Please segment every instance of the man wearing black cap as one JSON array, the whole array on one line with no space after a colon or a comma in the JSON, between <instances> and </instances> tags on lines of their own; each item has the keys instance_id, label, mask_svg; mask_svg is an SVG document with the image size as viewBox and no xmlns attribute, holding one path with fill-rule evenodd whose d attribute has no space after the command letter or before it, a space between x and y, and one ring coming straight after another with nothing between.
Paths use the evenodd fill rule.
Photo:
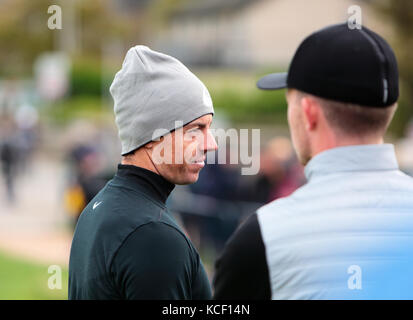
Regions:
<instances>
[{"instance_id":1,"label":"man wearing black cap","mask_svg":"<svg viewBox=\"0 0 413 320\"><path fill-rule=\"evenodd\" d=\"M393 51L384 39L367 28L350 30L345 23L325 28L308 36L300 45L291 62L288 73L266 75L256 85L265 90L287 88L288 118L293 144L299 159L304 166L308 183L288 197L279 199L264 206L246 220L229 241L222 255L216 262L215 299L413 299L413 179L399 171L393 145L383 143L383 137L397 106L398 92L398 75L397 64Z\"/></svg>"}]
</instances>

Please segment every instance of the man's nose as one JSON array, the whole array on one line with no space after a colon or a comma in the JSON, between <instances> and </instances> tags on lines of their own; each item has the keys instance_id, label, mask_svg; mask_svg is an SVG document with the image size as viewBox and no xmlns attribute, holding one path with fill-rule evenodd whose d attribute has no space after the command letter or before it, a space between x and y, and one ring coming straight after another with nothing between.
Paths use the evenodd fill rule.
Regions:
<instances>
[{"instance_id":1,"label":"man's nose","mask_svg":"<svg viewBox=\"0 0 413 320\"><path fill-rule=\"evenodd\" d=\"M204 138L204 142L203 146L204 152L212 151L216 151L218 148L216 141L210 130L208 128L207 133Z\"/></svg>"}]
</instances>

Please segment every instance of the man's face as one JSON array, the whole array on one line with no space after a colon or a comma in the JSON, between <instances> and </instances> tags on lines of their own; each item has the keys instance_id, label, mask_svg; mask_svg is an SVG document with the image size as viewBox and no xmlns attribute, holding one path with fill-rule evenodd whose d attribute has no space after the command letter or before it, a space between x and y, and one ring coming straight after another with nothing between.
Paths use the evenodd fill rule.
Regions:
<instances>
[{"instance_id":1,"label":"man's face","mask_svg":"<svg viewBox=\"0 0 413 320\"><path fill-rule=\"evenodd\" d=\"M218 148L216 142L210 131L210 127L212 122L212 115L208 114L201 117L184 126L184 127L174 131L161 139L161 141L155 143L152 152L152 159L158 171L164 178L172 183L180 185L195 183L198 179L200 170L205 166L206 153L209 151L214 151ZM164 161L157 161L161 156Z\"/></svg>"},{"instance_id":2,"label":"man's face","mask_svg":"<svg viewBox=\"0 0 413 320\"><path fill-rule=\"evenodd\" d=\"M288 121L293 145L298 158L301 164L306 165L311 158L311 154L310 145L308 134L305 129L305 125L303 112L301 104L301 96L296 90L292 89L288 89L286 95L288 106Z\"/></svg>"}]
</instances>

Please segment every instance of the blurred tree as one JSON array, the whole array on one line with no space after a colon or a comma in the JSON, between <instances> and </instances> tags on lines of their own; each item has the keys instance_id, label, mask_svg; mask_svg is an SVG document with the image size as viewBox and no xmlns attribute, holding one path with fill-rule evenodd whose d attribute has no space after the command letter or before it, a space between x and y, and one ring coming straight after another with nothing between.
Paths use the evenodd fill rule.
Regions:
<instances>
[{"instance_id":1,"label":"blurred tree","mask_svg":"<svg viewBox=\"0 0 413 320\"><path fill-rule=\"evenodd\" d=\"M79 32L81 36L81 50L79 54L96 57L101 55L103 45L109 41L120 38L126 42L132 40L136 42L142 35L141 28L144 20L135 18L142 13L140 11L124 12L115 10L114 2L107 0L90 0L86 1L77 1L77 6L76 11L78 12L80 29Z\"/></svg>"},{"instance_id":2,"label":"blurred tree","mask_svg":"<svg viewBox=\"0 0 413 320\"><path fill-rule=\"evenodd\" d=\"M394 47L398 62L401 81L401 94L398 113L396 112L395 118L392 124L391 128L394 133L401 135L405 133L405 127L411 119L413 115L413 61L411 54L413 51L413 0L363 0L368 4L392 24L394 31L394 38L390 39Z\"/></svg>"},{"instance_id":3,"label":"blurred tree","mask_svg":"<svg viewBox=\"0 0 413 320\"><path fill-rule=\"evenodd\" d=\"M47 25L48 16L47 11L48 6L51 5L50 1L44 0L31 1L15 0L5 0L0 5L0 72L4 75L16 75L27 73L31 68L32 63L35 57L45 50L51 50L53 45L53 36L52 32L48 32Z\"/></svg>"},{"instance_id":4,"label":"blurred tree","mask_svg":"<svg viewBox=\"0 0 413 320\"><path fill-rule=\"evenodd\" d=\"M70 0L70 7L74 10L75 19L69 19L66 15L69 2L56 0L2 0L0 6L0 75L11 75L16 76L29 74L32 70L32 65L37 56L43 52L62 48L61 44L66 42L65 23L75 24L74 28L67 24L66 27L75 31L76 42L79 46L69 54L74 58L81 56L91 58L95 60L100 58L103 44L115 39L121 39L125 43L133 39L135 43L141 35L140 30L141 20L136 18L136 12L125 13L115 9L113 1L105 0L90 0L86 1ZM63 30L49 30L47 24L50 16L47 12L48 7L53 4L62 5Z\"/></svg>"},{"instance_id":5,"label":"blurred tree","mask_svg":"<svg viewBox=\"0 0 413 320\"><path fill-rule=\"evenodd\" d=\"M194 1L194 0L155 0L150 3L148 11L149 11L148 15L152 23L155 28L162 28L166 26L169 19L171 15L185 3L189 1ZM200 0L195 0L196 1Z\"/></svg>"}]
</instances>

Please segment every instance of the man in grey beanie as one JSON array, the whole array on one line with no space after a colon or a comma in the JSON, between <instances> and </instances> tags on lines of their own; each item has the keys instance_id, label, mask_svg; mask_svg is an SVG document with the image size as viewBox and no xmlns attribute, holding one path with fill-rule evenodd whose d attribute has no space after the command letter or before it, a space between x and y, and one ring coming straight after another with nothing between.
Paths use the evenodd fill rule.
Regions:
<instances>
[{"instance_id":1,"label":"man in grey beanie","mask_svg":"<svg viewBox=\"0 0 413 320\"><path fill-rule=\"evenodd\" d=\"M84 209L77 224L71 249L69 268L69 299L211 299L210 285L197 251L164 205L175 184L188 184L196 182L200 171L205 164L206 152L216 150L217 144L209 131L214 111L208 90L200 80L175 58L152 50L144 46L135 46L128 51L121 69L116 75L110 89L114 102L114 109L122 147L122 161L115 176Z\"/></svg>"}]
</instances>

